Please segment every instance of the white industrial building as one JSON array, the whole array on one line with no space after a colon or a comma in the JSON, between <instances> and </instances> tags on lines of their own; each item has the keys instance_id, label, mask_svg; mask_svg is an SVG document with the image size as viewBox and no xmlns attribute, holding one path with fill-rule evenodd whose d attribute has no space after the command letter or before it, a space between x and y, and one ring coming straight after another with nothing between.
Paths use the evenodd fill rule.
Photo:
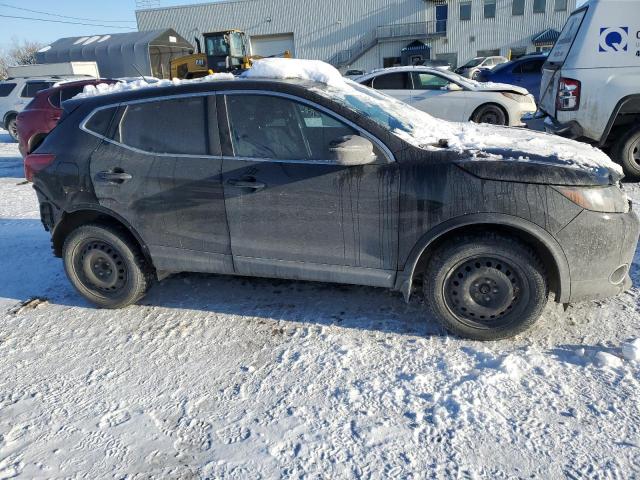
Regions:
<instances>
[{"instance_id":1,"label":"white industrial building","mask_svg":"<svg viewBox=\"0 0 640 480\"><path fill-rule=\"evenodd\" d=\"M376 68L417 62L424 58L446 60L456 67L479 55L502 55L510 57L547 49L553 44L571 11L575 8L576 0L253 0L236 0L172 7L140 10L136 12L139 30L173 29L190 41L203 33L235 28L243 30L250 35L255 55L273 55L289 50L298 58L326 60L341 69L355 68L369 71Z\"/></svg>"}]
</instances>

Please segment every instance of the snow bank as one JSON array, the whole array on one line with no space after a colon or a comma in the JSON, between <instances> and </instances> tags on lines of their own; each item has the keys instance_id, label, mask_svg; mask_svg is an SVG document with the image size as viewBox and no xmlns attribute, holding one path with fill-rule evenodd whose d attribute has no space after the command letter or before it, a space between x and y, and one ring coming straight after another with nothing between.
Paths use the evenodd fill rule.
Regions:
<instances>
[{"instance_id":1,"label":"snow bank","mask_svg":"<svg viewBox=\"0 0 640 480\"><path fill-rule=\"evenodd\" d=\"M186 80L176 79L170 80L147 77L125 82L123 81L113 84L102 83L97 85L89 85L85 86L83 92L75 96L75 99L92 97L96 96L148 88L157 88L171 86L175 86L192 83L214 82L218 81L231 80L236 78L233 74L227 73L216 73L202 78Z\"/></svg>"},{"instance_id":2,"label":"snow bank","mask_svg":"<svg viewBox=\"0 0 640 480\"><path fill-rule=\"evenodd\" d=\"M296 79L312 81L328 85L337 88L343 89L348 88L345 80L337 69L325 62L314 60L288 59L284 58L268 58L255 61L251 69L243 73L241 77L248 78L291 79Z\"/></svg>"},{"instance_id":3,"label":"snow bank","mask_svg":"<svg viewBox=\"0 0 640 480\"><path fill-rule=\"evenodd\" d=\"M635 339L635 340L622 344L622 354L625 359L629 361L636 362L640 362L640 338Z\"/></svg>"}]
</instances>

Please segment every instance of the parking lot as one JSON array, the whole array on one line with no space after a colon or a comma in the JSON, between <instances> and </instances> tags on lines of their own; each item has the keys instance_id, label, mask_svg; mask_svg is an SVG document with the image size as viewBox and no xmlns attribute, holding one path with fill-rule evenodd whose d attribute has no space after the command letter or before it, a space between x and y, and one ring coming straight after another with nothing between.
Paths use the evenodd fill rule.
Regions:
<instances>
[{"instance_id":1,"label":"parking lot","mask_svg":"<svg viewBox=\"0 0 640 480\"><path fill-rule=\"evenodd\" d=\"M61 261L51 255L49 237L40 224L36 195L25 181L17 146L0 130L0 411L0 478L104 477L227 478L417 478L486 477L497 478L629 478L640 473L640 364L629 361L628 342L638 335L640 324L637 253L631 271L636 287L615 299L572 306L567 312L552 302L535 328L515 339L481 344L449 336L425 313L418 295L406 305L399 294L375 288L203 275L174 275L155 288L140 304L118 311L98 310L81 300L66 278ZM638 206L640 187L628 182L626 189Z\"/></svg>"}]
</instances>

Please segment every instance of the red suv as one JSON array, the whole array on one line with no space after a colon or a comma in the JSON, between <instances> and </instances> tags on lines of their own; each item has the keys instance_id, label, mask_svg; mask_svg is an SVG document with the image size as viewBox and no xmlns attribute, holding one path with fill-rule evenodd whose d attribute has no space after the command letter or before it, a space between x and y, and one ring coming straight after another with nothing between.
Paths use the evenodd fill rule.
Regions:
<instances>
[{"instance_id":1,"label":"red suv","mask_svg":"<svg viewBox=\"0 0 640 480\"><path fill-rule=\"evenodd\" d=\"M17 127L20 153L25 156L35 150L49 133L56 125L62 113L61 103L72 98L83 91L85 85L96 85L100 83L116 83L116 80L108 79L97 79L93 78L61 83L37 93L33 99L17 117Z\"/></svg>"}]
</instances>

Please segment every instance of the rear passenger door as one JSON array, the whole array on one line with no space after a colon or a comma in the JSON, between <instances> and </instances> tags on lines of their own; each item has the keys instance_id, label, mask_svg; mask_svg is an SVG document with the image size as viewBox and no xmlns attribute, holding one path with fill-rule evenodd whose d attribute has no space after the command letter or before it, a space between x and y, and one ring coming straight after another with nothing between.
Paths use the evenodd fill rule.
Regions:
<instances>
[{"instance_id":1,"label":"rear passenger door","mask_svg":"<svg viewBox=\"0 0 640 480\"><path fill-rule=\"evenodd\" d=\"M217 272L228 273L233 271L221 180L222 161L217 120L215 95L148 100L126 104L99 111L84 127L90 131L104 131L106 137L92 155L90 170L95 193L101 205L124 217L141 236L150 249L156 268L160 270Z\"/></svg>"},{"instance_id":2,"label":"rear passenger door","mask_svg":"<svg viewBox=\"0 0 640 480\"><path fill-rule=\"evenodd\" d=\"M226 112L222 109L220 123L227 123L223 150L225 154L223 169L225 200L236 272L241 274L388 286L393 284L397 267L398 179L397 165L377 144L375 163L356 166L339 165L331 159L329 147L332 141L348 135L359 135L368 138L366 134L320 107L290 96L252 92L230 92L225 96Z\"/></svg>"},{"instance_id":3,"label":"rear passenger door","mask_svg":"<svg viewBox=\"0 0 640 480\"><path fill-rule=\"evenodd\" d=\"M406 72L394 72L390 73L382 74L372 78L371 87L384 93L407 103L411 103L411 97L413 85L412 84L410 73Z\"/></svg>"}]
</instances>

